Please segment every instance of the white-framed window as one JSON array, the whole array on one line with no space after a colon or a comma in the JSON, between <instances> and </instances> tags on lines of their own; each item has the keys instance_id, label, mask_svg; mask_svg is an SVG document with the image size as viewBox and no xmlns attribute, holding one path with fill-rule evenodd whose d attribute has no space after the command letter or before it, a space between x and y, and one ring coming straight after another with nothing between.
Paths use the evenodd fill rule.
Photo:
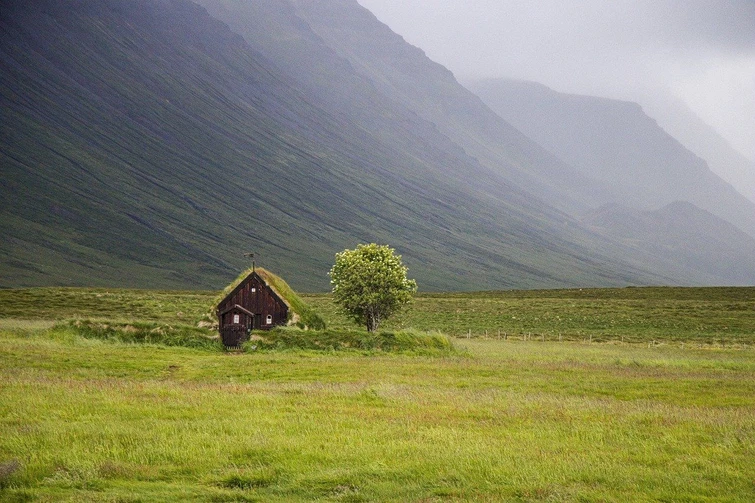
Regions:
<instances>
[{"instance_id":1,"label":"white-framed window","mask_svg":"<svg viewBox=\"0 0 755 503\"><path fill-rule=\"evenodd\" d=\"M267 315L266 318L266 324L271 325L273 321L273 316L271 315Z\"/></svg>"},{"instance_id":2,"label":"white-framed window","mask_svg":"<svg viewBox=\"0 0 755 503\"><path fill-rule=\"evenodd\" d=\"M233 323L235 324L239 324L240 322L240 315L238 314L234 314L233 317Z\"/></svg>"},{"instance_id":3,"label":"white-framed window","mask_svg":"<svg viewBox=\"0 0 755 503\"><path fill-rule=\"evenodd\" d=\"M254 287L251 288L251 293L256 293L256 288Z\"/></svg>"}]
</instances>

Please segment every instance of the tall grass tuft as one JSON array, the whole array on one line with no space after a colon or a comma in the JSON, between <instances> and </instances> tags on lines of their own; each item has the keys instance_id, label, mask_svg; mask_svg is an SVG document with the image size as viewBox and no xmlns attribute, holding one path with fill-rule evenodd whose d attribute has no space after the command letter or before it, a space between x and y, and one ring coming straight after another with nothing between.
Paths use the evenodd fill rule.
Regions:
<instances>
[{"instance_id":1,"label":"tall grass tuft","mask_svg":"<svg viewBox=\"0 0 755 503\"><path fill-rule=\"evenodd\" d=\"M13 459L5 462L0 462L0 490L5 489L10 486L13 475L18 472L21 467L20 461Z\"/></svg>"},{"instance_id":2,"label":"tall grass tuft","mask_svg":"<svg viewBox=\"0 0 755 503\"><path fill-rule=\"evenodd\" d=\"M314 351L348 351L393 352L423 354L451 354L457 352L449 337L439 333L424 333L408 330L393 332L385 332L371 333L363 331L337 330L304 331L288 328L280 327L256 336L244 345L244 351L316 350Z\"/></svg>"},{"instance_id":3,"label":"tall grass tuft","mask_svg":"<svg viewBox=\"0 0 755 503\"><path fill-rule=\"evenodd\" d=\"M129 343L154 344L183 347L216 351L221 350L222 346L217 337L207 330L184 325L169 325L146 322L107 322L87 320L72 320L57 324L52 328L53 332L73 331L76 335L89 339L96 339L114 342Z\"/></svg>"}]
</instances>

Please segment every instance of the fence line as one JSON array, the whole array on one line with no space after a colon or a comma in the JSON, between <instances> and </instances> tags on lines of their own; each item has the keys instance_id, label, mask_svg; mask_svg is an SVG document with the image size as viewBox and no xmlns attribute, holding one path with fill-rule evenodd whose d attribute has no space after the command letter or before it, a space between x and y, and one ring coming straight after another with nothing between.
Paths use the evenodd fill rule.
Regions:
<instances>
[{"instance_id":1,"label":"fence line","mask_svg":"<svg viewBox=\"0 0 755 503\"><path fill-rule=\"evenodd\" d=\"M738 342L734 340L686 340L672 339L666 340L654 338L649 340L641 337L634 338L624 335L598 335L591 333L565 335L561 332L545 332L534 333L534 340L532 331L524 331L511 333L501 329L480 329L474 332L470 327L463 335L458 333L452 337L465 337L469 339L476 338L506 341L514 341L519 340L523 342L581 342L585 344L601 343L626 344L647 344L648 348L677 346L683 349L720 349L751 350L755 349L755 345L749 342Z\"/></svg>"}]
</instances>

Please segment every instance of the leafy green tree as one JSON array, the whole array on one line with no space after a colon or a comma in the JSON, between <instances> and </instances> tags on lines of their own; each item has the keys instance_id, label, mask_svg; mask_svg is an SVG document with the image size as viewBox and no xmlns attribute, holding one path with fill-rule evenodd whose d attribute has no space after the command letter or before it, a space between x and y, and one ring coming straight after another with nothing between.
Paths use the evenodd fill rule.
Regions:
<instances>
[{"instance_id":1,"label":"leafy green tree","mask_svg":"<svg viewBox=\"0 0 755 503\"><path fill-rule=\"evenodd\" d=\"M380 323L409 303L417 287L416 282L407 278L407 269L402 263L400 255L396 255L393 249L385 245L379 245L374 244L359 244L355 250L346 250L336 254L336 261L329 274L331 278L334 300L349 317L359 324L365 325L369 332L376 331Z\"/></svg>"}]
</instances>

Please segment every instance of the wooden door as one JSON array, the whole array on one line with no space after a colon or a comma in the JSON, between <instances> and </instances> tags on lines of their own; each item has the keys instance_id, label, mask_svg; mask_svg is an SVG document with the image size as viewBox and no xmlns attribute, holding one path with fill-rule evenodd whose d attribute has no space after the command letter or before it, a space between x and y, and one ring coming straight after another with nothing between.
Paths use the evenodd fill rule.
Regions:
<instances>
[{"instance_id":1,"label":"wooden door","mask_svg":"<svg viewBox=\"0 0 755 503\"><path fill-rule=\"evenodd\" d=\"M239 324L230 324L222 328L221 336L223 344L227 347L238 347L248 339L249 331L245 325Z\"/></svg>"}]
</instances>

